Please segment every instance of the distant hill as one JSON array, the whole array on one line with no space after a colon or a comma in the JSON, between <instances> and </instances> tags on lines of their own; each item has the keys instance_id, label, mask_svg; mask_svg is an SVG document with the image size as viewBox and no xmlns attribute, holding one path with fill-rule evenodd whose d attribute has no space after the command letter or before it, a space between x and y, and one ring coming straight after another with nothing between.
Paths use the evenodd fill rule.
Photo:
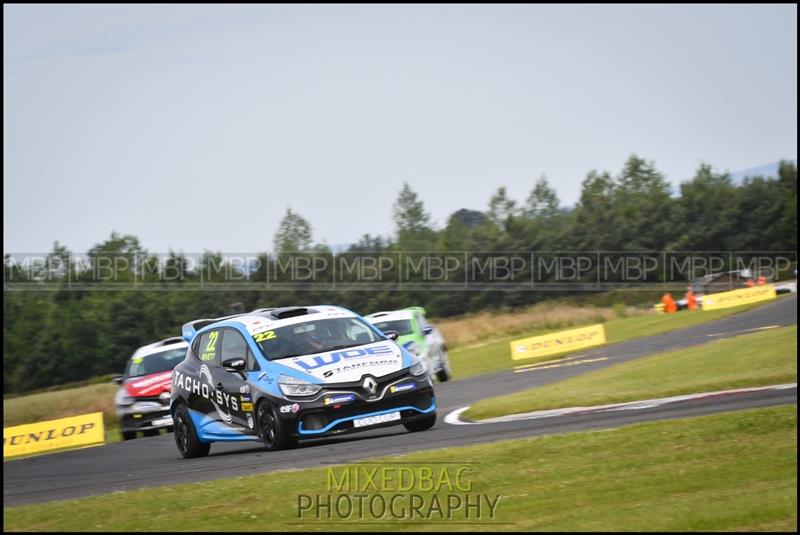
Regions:
<instances>
[{"instance_id":1,"label":"distant hill","mask_svg":"<svg viewBox=\"0 0 800 535\"><path fill-rule=\"evenodd\" d=\"M773 162L775 163L766 164L730 173L731 179L734 184L741 184L747 176L748 177L761 176L765 178L777 178L778 172L779 162ZM796 165L796 160L788 160L791 162Z\"/></svg>"}]
</instances>

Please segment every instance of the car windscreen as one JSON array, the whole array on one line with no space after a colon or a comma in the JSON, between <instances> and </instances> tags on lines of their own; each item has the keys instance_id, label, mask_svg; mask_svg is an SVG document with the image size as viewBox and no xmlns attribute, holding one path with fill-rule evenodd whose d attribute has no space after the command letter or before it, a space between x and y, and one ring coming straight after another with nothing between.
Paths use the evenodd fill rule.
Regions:
<instances>
[{"instance_id":1,"label":"car windscreen","mask_svg":"<svg viewBox=\"0 0 800 535\"><path fill-rule=\"evenodd\" d=\"M386 321L375 323L375 326L383 332L396 331L401 336L412 334L411 320L393 320L391 321Z\"/></svg>"},{"instance_id":2,"label":"car windscreen","mask_svg":"<svg viewBox=\"0 0 800 535\"><path fill-rule=\"evenodd\" d=\"M185 358L187 350L184 346L180 348L170 349L165 351L144 356L134 357L129 360L125 373L125 377L136 377L171 370Z\"/></svg>"},{"instance_id":3,"label":"car windscreen","mask_svg":"<svg viewBox=\"0 0 800 535\"><path fill-rule=\"evenodd\" d=\"M254 334L253 337L265 358L269 360L320 353L376 342L383 339L369 326L364 321L350 316L349 318L329 318L302 322Z\"/></svg>"}]
</instances>

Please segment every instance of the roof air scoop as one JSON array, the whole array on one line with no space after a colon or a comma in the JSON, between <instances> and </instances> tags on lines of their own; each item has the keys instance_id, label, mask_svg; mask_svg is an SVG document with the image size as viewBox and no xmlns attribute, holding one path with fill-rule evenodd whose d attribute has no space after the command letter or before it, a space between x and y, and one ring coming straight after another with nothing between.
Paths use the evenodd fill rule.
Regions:
<instances>
[{"instance_id":1,"label":"roof air scoop","mask_svg":"<svg viewBox=\"0 0 800 535\"><path fill-rule=\"evenodd\" d=\"M272 316L278 319L285 319L308 314L310 312L308 308L302 307L286 307L282 308L277 308L271 311Z\"/></svg>"}]
</instances>

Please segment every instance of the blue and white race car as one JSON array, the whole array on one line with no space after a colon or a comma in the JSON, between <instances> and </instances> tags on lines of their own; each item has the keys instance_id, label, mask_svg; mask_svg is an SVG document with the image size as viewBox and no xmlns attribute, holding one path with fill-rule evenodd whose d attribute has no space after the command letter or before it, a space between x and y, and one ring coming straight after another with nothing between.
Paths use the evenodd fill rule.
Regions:
<instances>
[{"instance_id":1,"label":"blue and white race car","mask_svg":"<svg viewBox=\"0 0 800 535\"><path fill-rule=\"evenodd\" d=\"M289 447L299 439L316 438L401 424L413 432L429 429L436 422L436 402L431 378L425 362L398 345L359 315L340 307L323 305L319 306L259 309L249 313L214 319L196 320L183 325L182 333L189 346L186 357L173 371L170 407L178 450L185 459L208 455L211 442L261 440L268 451Z\"/></svg>"}]
</instances>

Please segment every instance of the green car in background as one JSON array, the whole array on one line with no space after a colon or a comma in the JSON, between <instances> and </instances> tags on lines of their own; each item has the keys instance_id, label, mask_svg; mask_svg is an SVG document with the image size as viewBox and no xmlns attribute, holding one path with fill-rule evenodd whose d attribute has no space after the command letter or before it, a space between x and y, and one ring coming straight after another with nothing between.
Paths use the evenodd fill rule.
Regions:
<instances>
[{"instance_id":1,"label":"green car in background","mask_svg":"<svg viewBox=\"0 0 800 535\"><path fill-rule=\"evenodd\" d=\"M364 317L369 322L385 333L394 331L399 335L395 342L424 360L432 374L441 382L449 380L451 376L451 372L444 339L439 331L425 319L425 309L421 307L409 307L401 310L377 312Z\"/></svg>"}]
</instances>

